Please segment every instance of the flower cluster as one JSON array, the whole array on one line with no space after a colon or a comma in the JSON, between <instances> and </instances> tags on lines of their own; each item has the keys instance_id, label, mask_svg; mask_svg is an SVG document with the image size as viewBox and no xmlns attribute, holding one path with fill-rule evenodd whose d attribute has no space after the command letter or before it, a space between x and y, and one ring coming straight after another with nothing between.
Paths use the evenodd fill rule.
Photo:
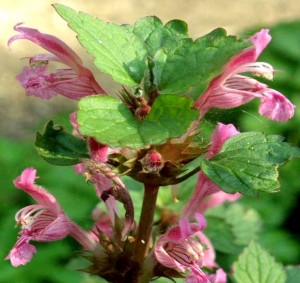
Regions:
<instances>
[{"instance_id":1,"label":"flower cluster","mask_svg":"<svg viewBox=\"0 0 300 283\"><path fill-rule=\"evenodd\" d=\"M240 134L234 125L218 123L209 143L204 146L193 141L199 125L207 112L214 108L228 109L240 106L255 98L260 99L259 113L275 121L286 121L294 115L294 106L284 95L253 78L242 75L240 73L250 73L269 79L273 78L274 69L270 64L255 61L271 40L268 30L264 29L249 38L251 45L234 56L223 68L222 72L212 79L205 90L194 103L200 114L199 119L194 122L183 136L171 139L162 145L149 146L139 150L127 148L113 148L99 142L95 138L82 135L76 119L76 113L71 114L71 121L74 128L74 135L87 142L90 159L82 159L74 168L76 172L84 175L94 186L97 197L107 206L107 214L96 209L93 213L95 223L89 232L80 227L67 216L54 196L41 187L35 184L36 168L26 168L13 184L31 196L38 203L27 206L18 211L15 218L17 223L21 228L17 242L6 258L15 266L27 264L32 258L37 249L29 242L47 242L59 240L67 236L71 236L80 243L83 249L91 254L91 267L86 271L101 276L111 282L138 282L135 278L143 278L143 282L147 282L156 277L186 277L186 283L204 282L219 283L226 282L226 274L215 261L215 251L211 242L205 234L206 222L203 215L208 208L241 198L241 194L226 194L203 172L197 168L198 178L190 199L179 213L166 225L152 229L154 215L149 215L155 208L156 196L152 196L154 201L151 205L151 196L157 192L160 185L172 185L180 181L181 167L205 153L204 158L209 160L219 153L226 141L232 137ZM74 100L93 95L107 95L97 81L91 71L84 66L81 60L74 51L58 38L18 24L14 28L19 33L9 40L8 45L20 39L29 40L47 50L51 54L38 54L29 58L29 66L25 67L17 79L25 89L26 94L48 99L58 94ZM134 223L134 207L130 194L121 179L116 168L121 168L123 173L145 183L145 198L139 226ZM138 96L134 102L143 106L134 110L138 119L143 120L152 108ZM63 63L67 68L48 71L48 64L52 61ZM125 218L121 215L117 202L123 203L125 210ZM150 234L146 236L145 227L150 228Z\"/></svg>"}]
</instances>

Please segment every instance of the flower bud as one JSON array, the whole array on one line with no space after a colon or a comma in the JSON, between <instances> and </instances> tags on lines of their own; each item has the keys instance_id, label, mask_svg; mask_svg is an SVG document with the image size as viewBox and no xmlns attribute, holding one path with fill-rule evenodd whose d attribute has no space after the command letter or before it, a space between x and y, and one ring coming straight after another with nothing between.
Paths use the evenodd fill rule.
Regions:
<instances>
[{"instance_id":1,"label":"flower bud","mask_svg":"<svg viewBox=\"0 0 300 283\"><path fill-rule=\"evenodd\" d=\"M164 166L164 162L162 157L160 153L155 151L151 151L147 153L141 161L142 165L144 170L148 172L157 172L161 170Z\"/></svg>"},{"instance_id":2,"label":"flower bud","mask_svg":"<svg viewBox=\"0 0 300 283\"><path fill-rule=\"evenodd\" d=\"M151 108L149 105L142 105L136 109L135 112L136 117L141 121L145 119L149 112L150 112Z\"/></svg>"}]
</instances>

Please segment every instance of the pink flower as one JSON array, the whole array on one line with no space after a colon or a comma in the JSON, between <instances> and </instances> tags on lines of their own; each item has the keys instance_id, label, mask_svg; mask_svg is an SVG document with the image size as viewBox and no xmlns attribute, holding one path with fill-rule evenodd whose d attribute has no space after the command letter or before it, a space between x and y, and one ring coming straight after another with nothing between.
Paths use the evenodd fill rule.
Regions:
<instances>
[{"instance_id":1,"label":"pink flower","mask_svg":"<svg viewBox=\"0 0 300 283\"><path fill-rule=\"evenodd\" d=\"M226 283L227 281L227 274L222 270L224 269L218 268L215 274L206 274L200 273L196 270L192 270L192 271L186 279L186 283Z\"/></svg>"},{"instance_id":2,"label":"pink flower","mask_svg":"<svg viewBox=\"0 0 300 283\"><path fill-rule=\"evenodd\" d=\"M210 146L206 155L206 158L209 159L211 158L218 153L221 149L226 140L240 133L235 127L233 124L226 124L218 123L216 128L212 134L211 137L211 142Z\"/></svg>"},{"instance_id":3,"label":"pink flower","mask_svg":"<svg viewBox=\"0 0 300 283\"><path fill-rule=\"evenodd\" d=\"M223 192L225 191L218 190L220 191L211 194L205 197L201 202L198 207L197 212L199 212L201 213L212 207L221 205L222 204L225 202L233 202L241 198L242 194L238 193L230 194Z\"/></svg>"},{"instance_id":4,"label":"pink flower","mask_svg":"<svg viewBox=\"0 0 300 283\"><path fill-rule=\"evenodd\" d=\"M204 273L201 269L202 266L208 267L212 267L216 266L215 259L215 253L212 245L205 235L201 232L206 226L205 220L201 214L196 214L197 223L190 224L186 219L182 219L179 221L179 225L175 226L160 237L154 249L156 259L164 266L183 272L189 269L192 273L196 271L204 277L206 277Z\"/></svg>"},{"instance_id":5,"label":"pink flower","mask_svg":"<svg viewBox=\"0 0 300 283\"><path fill-rule=\"evenodd\" d=\"M101 144L93 138L89 138L88 143L91 156L92 159L101 162L107 162L108 158L109 147L105 145Z\"/></svg>"},{"instance_id":6,"label":"pink flower","mask_svg":"<svg viewBox=\"0 0 300 283\"><path fill-rule=\"evenodd\" d=\"M207 201L207 197L213 194L220 192L220 188L213 183L203 172L199 172L198 178L195 189L191 198L182 211L181 217L189 219L192 219L196 212L202 212L204 207L206 208L210 207L206 204L203 203ZM206 155L206 158L209 159L218 153L221 149L226 140L235 135L239 134L239 131L231 124L226 125L221 123L219 123L216 128L211 137L211 144ZM220 200L213 198L212 202L209 203L210 206L221 204ZM232 197L226 197L223 194L221 201L226 201ZM239 194L235 194L233 197L235 199L241 196ZM214 199L219 203L214 204Z\"/></svg>"},{"instance_id":7,"label":"pink flower","mask_svg":"<svg viewBox=\"0 0 300 283\"><path fill-rule=\"evenodd\" d=\"M14 184L17 188L22 190L29 194L37 203L37 204L26 206L17 212L15 217L17 224L22 226L17 242L6 258L10 260L13 266L17 266L24 265L30 261L36 251L35 247L28 242L32 240L39 242L47 242L59 240L69 235L79 242L85 250L93 251L95 250L97 243L89 233L85 231L75 223L68 219L54 196L49 193L43 188L35 184L36 174L36 170L33 168L28 168L23 171L21 175L14 180ZM100 249L98 246L98 252Z\"/></svg>"},{"instance_id":8,"label":"pink flower","mask_svg":"<svg viewBox=\"0 0 300 283\"><path fill-rule=\"evenodd\" d=\"M36 251L35 247L28 242L32 240L40 242L46 242L55 241L63 238L69 234L71 229L71 224L67 217L61 209L60 205L54 197L41 187L34 184L36 178L36 170L32 168L26 168L19 177L14 180L15 186L29 194L32 198L36 200L38 204L27 206L18 211L15 217L17 224L21 225L22 229L19 233L20 236L17 242L6 258L10 260L13 266L23 265L30 261L33 255Z\"/></svg>"},{"instance_id":9,"label":"pink flower","mask_svg":"<svg viewBox=\"0 0 300 283\"><path fill-rule=\"evenodd\" d=\"M15 40L22 39L27 39L47 50L53 54L41 54L33 56L29 59L30 65L24 68L22 73L17 76L17 79L26 90L26 94L40 97L44 99L49 99L55 95L60 94L69 98L76 100L88 95L97 94L105 94L105 92L96 81L91 71L83 66L81 60L74 51L59 39L51 35L40 33L38 30L19 26L22 24L17 24L14 29L21 33L10 38L8 42L9 47ZM47 73L48 67L48 61L54 61L62 63L68 66L69 68L63 69L59 69L51 73Z\"/></svg>"},{"instance_id":10,"label":"pink flower","mask_svg":"<svg viewBox=\"0 0 300 283\"><path fill-rule=\"evenodd\" d=\"M271 89L266 85L246 76L238 75L241 73L248 72L262 76L268 79L272 79L274 71L272 66L263 62L256 62L258 57L271 40L271 36L268 34L269 30L264 29L254 35L249 39L254 45L244 50L235 56L225 67L223 73L212 80L203 95L196 101L195 105L200 111L202 117L212 108L218 108L225 109L237 107L250 101L255 98L259 98L261 102L259 109L259 113L275 121L285 121L291 118L294 114L294 105L283 95L275 90Z\"/></svg>"},{"instance_id":11,"label":"pink flower","mask_svg":"<svg viewBox=\"0 0 300 283\"><path fill-rule=\"evenodd\" d=\"M95 222L95 223L90 232L91 235L98 241L99 241L99 232L103 233L107 236L112 239L113 237L113 224L109 215L101 210L99 207L97 207L93 210L92 215L93 219Z\"/></svg>"},{"instance_id":12,"label":"pink flower","mask_svg":"<svg viewBox=\"0 0 300 283\"><path fill-rule=\"evenodd\" d=\"M223 271L224 270L220 268L218 269L217 270L215 274L211 274L208 276L211 283L226 283L227 281L227 274Z\"/></svg>"},{"instance_id":13,"label":"pink flower","mask_svg":"<svg viewBox=\"0 0 300 283\"><path fill-rule=\"evenodd\" d=\"M185 282L188 283L212 283L209 280L207 275L203 272L202 271L200 272L196 269L192 269Z\"/></svg>"}]
</instances>

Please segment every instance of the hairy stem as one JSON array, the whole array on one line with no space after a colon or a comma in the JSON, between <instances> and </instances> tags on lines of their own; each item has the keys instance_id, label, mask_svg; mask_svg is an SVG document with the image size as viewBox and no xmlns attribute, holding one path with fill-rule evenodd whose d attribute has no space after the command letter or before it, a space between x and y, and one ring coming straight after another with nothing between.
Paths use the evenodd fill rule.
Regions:
<instances>
[{"instance_id":1,"label":"hairy stem","mask_svg":"<svg viewBox=\"0 0 300 283\"><path fill-rule=\"evenodd\" d=\"M141 214L137 233L135 251L135 260L140 263L142 263L144 259L148 252L150 241L156 205L157 195L158 195L159 187L157 186L149 185L145 184L144 196Z\"/></svg>"}]
</instances>

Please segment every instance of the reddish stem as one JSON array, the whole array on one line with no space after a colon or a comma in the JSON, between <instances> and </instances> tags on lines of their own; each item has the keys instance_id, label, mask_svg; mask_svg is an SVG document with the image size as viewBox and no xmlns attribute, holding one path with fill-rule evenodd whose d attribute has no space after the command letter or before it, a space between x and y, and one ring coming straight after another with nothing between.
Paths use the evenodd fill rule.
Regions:
<instances>
[{"instance_id":1,"label":"reddish stem","mask_svg":"<svg viewBox=\"0 0 300 283\"><path fill-rule=\"evenodd\" d=\"M159 186L149 185L145 184L144 198L139 223L136 240L135 253L135 260L141 264L148 253L150 240L152 232L152 228L154 217L157 197L159 189Z\"/></svg>"}]
</instances>

